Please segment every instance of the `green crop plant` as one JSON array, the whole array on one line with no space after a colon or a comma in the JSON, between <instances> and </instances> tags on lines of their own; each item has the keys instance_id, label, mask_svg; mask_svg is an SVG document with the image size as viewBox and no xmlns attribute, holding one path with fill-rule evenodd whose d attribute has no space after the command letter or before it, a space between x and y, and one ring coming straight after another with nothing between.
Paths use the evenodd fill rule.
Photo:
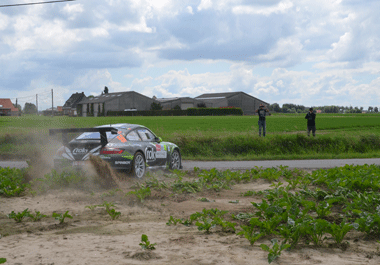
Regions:
<instances>
[{"instance_id":1,"label":"green crop plant","mask_svg":"<svg viewBox=\"0 0 380 265\"><path fill-rule=\"evenodd\" d=\"M275 204L268 204L266 200L264 199L263 198L262 203L257 203L251 202L251 204L258 210L255 215L263 219L270 219L275 216L278 215L282 215L282 212L283 214L285 210L282 207L282 206Z\"/></svg>"},{"instance_id":2,"label":"green crop plant","mask_svg":"<svg viewBox=\"0 0 380 265\"><path fill-rule=\"evenodd\" d=\"M325 238L325 234L328 230L329 232L330 223L327 221L323 219L317 219L313 221L310 221L309 225L307 227L306 233L309 235L316 246L321 246Z\"/></svg>"},{"instance_id":3,"label":"green crop plant","mask_svg":"<svg viewBox=\"0 0 380 265\"><path fill-rule=\"evenodd\" d=\"M0 167L0 196L10 197L17 196L18 196L26 190L30 185L25 183L25 177L27 174L27 169L23 169L9 168L10 167L4 168Z\"/></svg>"},{"instance_id":4,"label":"green crop plant","mask_svg":"<svg viewBox=\"0 0 380 265\"><path fill-rule=\"evenodd\" d=\"M197 201L204 202L212 202L208 199L203 197L204 198L198 198Z\"/></svg>"},{"instance_id":5,"label":"green crop plant","mask_svg":"<svg viewBox=\"0 0 380 265\"><path fill-rule=\"evenodd\" d=\"M87 208L91 210L93 210L100 205L89 205L84 207Z\"/></svg>"},{"instance_id":6,"label":"green crop plant","mask_svg":"<svg viewBox=\"0 0 380 265\"><path fill-rule=\"evenodd\" d=\"M301 202L304 207L304 211L313 211L317 214L317 218L324 218L330 214L331 214L331 209L332 205L329 204L329 199L328 201L324 201L317 203L313 201L305 200L304 200Z\"/></svg>"},{"instance_id":7,"label":"green crop plant","mask_svg":"<svg viewBox=\"0 0 380 265\"><path fill-rule=\"evenodd\" d=\"M47 217L47 215L41 214L40 211L35 211L35 214L30 213L29 212L28 217L31 218L34 222L39 221L43 218Z\"/></svg>"},{"instance_id":8,"label":"green crop plant","mask_svg":"<svg viewBox=\"0 0 380 265\"><path fill-rule=\"evenodd\" d=\"M235 232L236 230L235 226L238 224L227 221L226 221L219 217L214 217L213 221L214 223L222 228L222 231L226 232L230 231Z\"/></svg>"},{"instance_id":9,"label":"green crop plant","mask_svg":"<svg viewBox=\"0 0 380 265\"><path fill-rule=\"evenodd\" d=\"M205 230L206 233L210 233L210 229L215 227L216 225L215 221L212 219L208 217L203 216L197 220L199 220L200 221L196 221L195 225L197 226L199 231Z\"/></svg>"},{"instance_id":10,"label":"green crop plant","mask_svg":"<svg viewBox=\"0 0 380 265\"><path fill-rule=\"evenodd\" d=\"M258 218L251 218L250 223L249 225L242 225L240 226L242 230L243 231L238 232L237 235L243 235L250 243L250 245L254 245L255 242L265 235L261 233L256 230L255 227L254 222L256 222L251 220L256 219Z\"/></svg>"},{"instance_id":11,"label":"green crop plant","mask_svg":"<svg viewBox=\"0 0 380 265\"><path fill-rule=\"evenodd\" d=\"M176 169L172 170L168 170L173 174L173 178L174 177L181 179L185 176L186 176L187 172L185 171L180 170Z\"/></svg>"},{"instance_id":12,"label":"green crop plant","mask_svg":"<svg viewBox=\"0 0 380 265\"><path fill-rule=\"evenodd\" d=\"M274 260L280 256L282 251L290 247L290 245L282 242L281 244L278 244L278 240L276 239L272 239L271 242L272 242L272 246L271 248L264 244L261 244L260 246L263 250L268 252L268 262L269 264L273 262Z\"/></svg>"},{"instance_id":13,"label":"green crop plant","mask_svg":"<svg viewBox=\"0 0 380 265\"><path fill-rule=\"evenodd\" d=\"M114 203L105 201L103 201L103 203L99 205L96 206L101 207L105 207L107 212L111 207L115 207Z\"/></svg>"},{"instance_id":14,"label":"green crop plant","mask_svg":"<svg viewBox=\"0 0 380 265\"><path fill-rule=\"evenodd\" d=\"M197 179L193 181L182 181L182 179L178 179L176 180L170 184L170 186L173 192L184 193L196 193L202 190L203 186L203 183L199 180Z\"/></svg>"},{"instance_id":15,"label":"green crop plant","mask_svg":"<svg viewBox=\"0 0 380 265\"><path fill-rule=\"evenodd\" d=\"M113 220L114 220L120 217L121 213L122 212L117 212L116 210L112 208L113 209L108 209L107 212L110 216L112 219Z\"/></svg>"},{"instance_id":16,"label":"green crop plant","mask_svg":"<svg viewBox=\"0 0 380 265\"><path fill-rule=\"evenodd\" d=\"M352 224L346 223L346 220L344 220L338 225L334 223L331 223L327 231L333 238L336 242L336 243L340 244L347 233L354 228Z\"/></svg>"},{"instance_id":17,"label":"green crop plant","mask_svg":"<svg viewBox=\"0 0 380 265\"><path fill-rule=\"evenodd\" d=\"M273 216L275 217L261 221L260 221L256 218L252 218L250 222L251 225L256 226L259 228L261 234L266 235L273 235L278 234L277 229L279 225L282 221L282 217L280 216Z\"/></svg>"},{"instance_id":18,"label":"green crop plant","mask_svg":"<svg viewBox=\"0 0 380 265\"><path fill-rule=\"evenodd\" d=\"M29 217L30 212L29 212L28 208L24 210L24 211L16 213L13 211L9 214L7 216L9 219L13 219L17 222L22 222L22 221L25 217Z\"/></svg>"},{"instance_id":19,"label":"green crop plant","mask_svg":"<svg viewBox=\"0 0 380 265\"><path fill-rule=\"evenodd\" d=\"M293 220L292 218L288 218L287 224L283 224L279 226L278 231L279 229L279 234L285 239L284 241L285 243L289 243L291 244L291 248L295 248L301 238L307 235L306 230L307 230L309 225L308 218L305 218L301 217L301 218Z\"/></svg>"},{"instance_id":20,"label":"green crop plant","mask_svg":"<svg viewBox=\"0 0 380 265\"><path fill-rule=\"evenodd\" d=\"M362 212L366 212L375 213L378 205L380 205L380 194L377 192L370 191L372 192L364 192L362 193L352 192L348 195L352 201L346 200L345 203L346 203L344 211L346 212L353 211L360 214Z\"/></svg>"},{"instance_id":21,"label":"green crop plant","mask_svg":"<svg viewBox=\"0 0 380 265\"><path fill-rule=\"evenodd\" d=\"M267 168L258 172L257 176L254 177L257 178L265 179L271 182L276 181L278 181L282 174L283 173L276 168L274 167L270 168Z\"/></svg>"},{"instance_id":22,"label":"green crop plant","mask_svg":"<svg viewBox=\"0 0 380 265\"><path fill-rule=\"evenodd\" d=\"M0 258L0 264L2 264L6 262L7 261L6 258Z\"/></svg>"},{"instance_id":23,"label":"green crop plant","mask_svg":"<svg viewBox=\"0 0 380 265\"><path fill-rule=\"evenodd\" d=\"M122 190L117 188L115 189L109 190L109 191L102 194L101 197L111 196L115 196L116 193L121 191Z\"/></svg>"},{"instance_id":24,"label":"green crop plant","mask_svg":"<svg viewBox=\"0 0 380 265\"><path fill-rule=\"evenodd\" d=\"M247 191L241 194L241 196L248 197L248 196L252 196L258 194L254 191L250 190L248 191Z\"/></svg>"},{"instance_id":25,"label":"green crop plant","mask_svg":"<svg viewBox=\"0 0 380 265\"><path fill-rule=\"evenodd\" d=\"M173 225L177 225L177 223L182 223L182 220L181 219L177 219L172 216L171 215L167 223L165 224L169 226Z\"/></svg>"},{"instance_id":26,"label":"green crop plant","mask_svg":"<svg viewBox=\"0 0 380 265\"><path fill-rule=\"evenodd\" d=\"M152 189L158 190L167 189L169 188L168 184L163 181L160 182L155 176L152 176L152 177L144 182L144 184L139 184L138 188L145 187L143 188L148 187ZM148 173L150 173L149 171Z\"/></svg>"},{"instance_id":27,"label":"green crop plant","mask_svg":"<svg viewBox=\"0 0 380 265\"><path fill-rule=\"evenodd\" d=\"M154 250L155 248L156 243L152 244L150 242L148 239L148 236L144 234L142 234L141 239L141 243L139 245L143 248L141 249L148 250Z\"/></svg>"},{"instance_id":28,"label":"green crop plant","mask_svg":"<svg viewBox=\"0 0 380 265\"><path fill-rule=\"evenodd\" d=\"M70 211L66 211L64 214L54 213L52 214L52 218L53 217L60 222L59 223L59 224L63 224L65 219L65 218L69 218L72 219L73 217L67 213Z\"/></svg>"},{"instance_id":29,"label":"green crop plant","mask_svg":"<svg viewBox=\"0 0 380 265\"><path fill-rule=\"evenodd\" d=\"M254 214L246 213L239 213L235 215L233 214L232 213L231 217L236 220L244 220L249 219L255 216Z\"/></svg>"},{"instance_id":30,"label":"green crop plant","mask_svg":"<svg viewBox=\"0 0 380 265\"><path fill-rule=\"evenodd\" d=\"M375 213L373 214L371 213L364 212L360 214L360 218L356 219L354 224L353 224L356 230L366 233L367 235L379 237L380 235L380 213Z\"/></svg>"},{"instance_id":31,"label":"green crop plant","mask_svg":"<svg viewBox=\"0 0 380 265\"><path fill-rule=\"evenodd\" d=\"M126 192L126 196L130 195L134 195L141 201L139 202L144 202L145 198L149 197L151 195L151 191L149 187L142 187L139 189L134 190L136 191L131 191L127 193Z\"/></svg>"},{"instance_id":32,"label":"green crop plant","mask_svg":"<svg viewBox=\"0 0 380 265\"><path fill-rule=\"evenodd\" d=\"M36 187L40 192L44 192L51 189L59 189L63 187L83 185L87 178L85 172L73 170L74 169L63 170L65 171L59 172L53 168L49 174L45 174L43 178L39 178L32 181L32 186Z\"/></svg>"}]
</instances>

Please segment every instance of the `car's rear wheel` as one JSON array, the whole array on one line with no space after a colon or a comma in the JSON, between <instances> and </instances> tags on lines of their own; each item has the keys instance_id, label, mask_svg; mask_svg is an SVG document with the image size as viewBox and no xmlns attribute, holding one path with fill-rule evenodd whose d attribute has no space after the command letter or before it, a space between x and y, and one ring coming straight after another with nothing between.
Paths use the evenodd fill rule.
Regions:
<instances>
[{"instance_id":1,"label":"car's rear wheel","mask_svg":"<svg viewBox=\"0 0 380 265\"><path fill-rule=\"evenodd\" d=\"M181 167L181 158L180 154L178 150L174 150L172 154L171 155L170 167L168 168L173 169L180 169Z\"/></svg>"},{"instance_id":2,"label":"car's rear wheel","mask_svg":"<svg viewBox=\"0 0 380 265\"><path fill-rule=\"evenodd\" d=\"M142 178L144 175L146 170L146 166L144 157L142 153L141 152L137 152L134 156L133 161L133 166L132 173L134 177L138 178Z\"/></svg>"}]
</instances>

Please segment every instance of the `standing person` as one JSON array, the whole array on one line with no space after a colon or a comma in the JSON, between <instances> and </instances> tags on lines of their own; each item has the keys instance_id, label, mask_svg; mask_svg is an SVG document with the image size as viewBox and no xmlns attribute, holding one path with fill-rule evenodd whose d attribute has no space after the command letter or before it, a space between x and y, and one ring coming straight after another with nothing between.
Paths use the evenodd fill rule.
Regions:
<instances>
[{"instance_id":1,"label":"standing person","mask_svg":"<svg viewBox=\"0 0 380 265\"><path fill-rule=\"evenodd\" d=\"M265 109L263 104L260 104L259 109L258 109L254 112L258 113L259 117L258 126L259 124L259 136L261 136L261 131L263 128L263 135L265 138L266 132L266 122L265 118L267 111L270 116L269 110L266 107Z\"/></svg>"},{"instance_id":2,"label":"standing person","mask_svg":"<svg viewBox=\"0 0 380 265\"><path fill-rule=\"evenodd\" d=\"M313 110L313 108L310 108L308 113L306 114L305 119L307 119L307 132L308 136L310 136L310 132L311 130L314 137L315 137L316 128L315 123L316 114L315 113Z\"/></svg>"}]
</instances>

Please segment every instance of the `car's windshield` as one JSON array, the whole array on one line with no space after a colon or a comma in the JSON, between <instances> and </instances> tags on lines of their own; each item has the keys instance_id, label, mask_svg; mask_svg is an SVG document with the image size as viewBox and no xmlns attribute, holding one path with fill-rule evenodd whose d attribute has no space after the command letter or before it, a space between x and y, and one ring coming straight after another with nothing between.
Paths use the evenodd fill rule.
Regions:
<instances>
[{"instance_id":1,"label":"car's windshield","mask_svg":"<svg viewBox=\"0 0 380 265\"><path fill-rule=\"evenodd\" d=\"M76 138L77 140L92 139L100 139L100 133L98 132L85 132ZM112 134L109 130L107 133L106 131L107 139L109 140L114 138L118 135L116 134Z\"/></svg>"}]
</instances>

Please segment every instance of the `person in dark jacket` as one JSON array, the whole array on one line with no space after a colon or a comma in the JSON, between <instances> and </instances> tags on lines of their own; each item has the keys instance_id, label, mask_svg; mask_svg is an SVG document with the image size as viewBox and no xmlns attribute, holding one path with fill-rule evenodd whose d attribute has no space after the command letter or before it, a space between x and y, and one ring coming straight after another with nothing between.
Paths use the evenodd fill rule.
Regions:
<instances>
[{"instance_id":1,"label":"person in dark jacket","mask_svg":"<svg viewBox=\"0 0 380 265\"><path fill-rule=\"evenodd\" d=\"M309 137L310 135L310 131L312 131L313 136L315 136L316 128L315 123L316 115L312 108L310 108L308 113L306 114L305 119L307 119L307 132Z\"/></svg>"},{"instance_id":2,"label":"person in dark jacket","mask_svg":"<svg viewBox=\"0 0 380 265\"><path fill-rule=\"evenodd\" d=\"M258 113L259 117L258 126L259 124L259 136L261 136L261 131L263 128L263 135L265 138L266 130L266 122L265 118L267 111L270 116L269 110L266 108L265 108L263 104L260 104L259 109L258 109L254 112Z\"/></svg>"}]
</instances>

